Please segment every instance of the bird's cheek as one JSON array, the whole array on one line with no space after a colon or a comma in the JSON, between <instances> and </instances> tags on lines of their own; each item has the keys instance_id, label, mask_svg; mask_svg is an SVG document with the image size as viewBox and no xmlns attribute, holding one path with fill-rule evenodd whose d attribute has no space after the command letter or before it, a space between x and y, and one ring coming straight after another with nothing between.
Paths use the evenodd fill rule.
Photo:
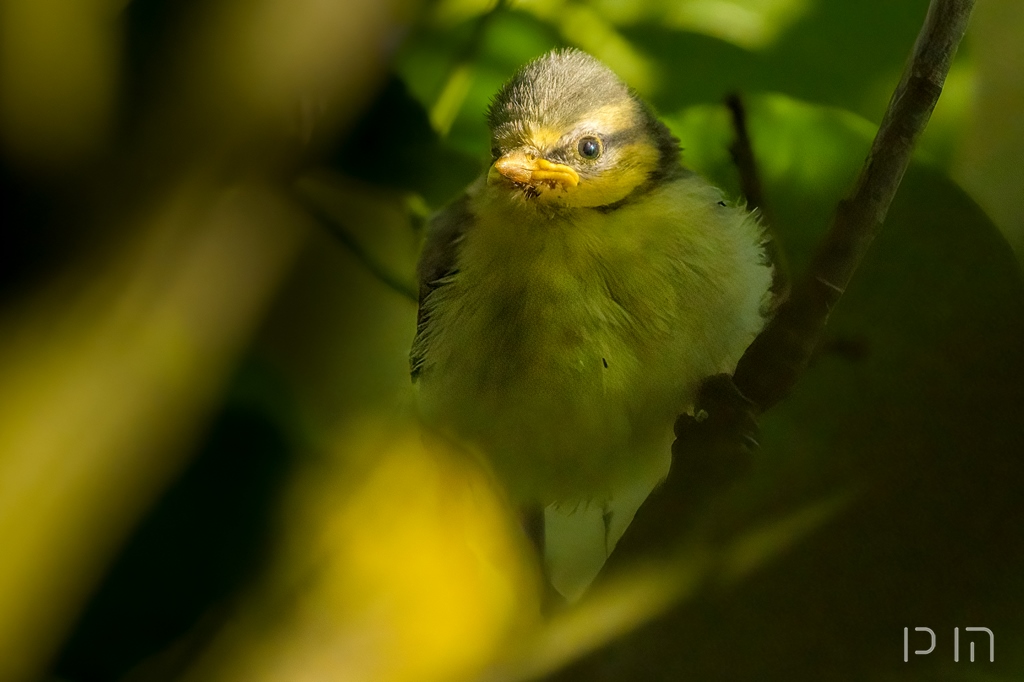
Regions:
<instances>
[{"instance_id":1,"label":"bird's cheek","mask_svg":"<svg viewBox=\"0 0 1024 682\"><path fill-rule=\"evenodd\" d=\"M565 197L565 204L580 207L596 207L612 204L626 197L638 186L646 180L647 173L638 169L614 169L587 177L582 178L579 184L574 191Z\"/></svg>"},{"instance_id":2,"label":"bird's cheek","mask_svg":"<svg viewBox=\"0 0 1024 682\"><path fill-rule=\"evenodd\" d=\"M602 165L592 173L583 175L577 188L568 199L573 207L599 207L615 203L623 199L648 180L650 173L656 169L658 161L657 151L648 145L632 145L616 151L615 155L602 159Z\"/></svg>"}]
</instances>

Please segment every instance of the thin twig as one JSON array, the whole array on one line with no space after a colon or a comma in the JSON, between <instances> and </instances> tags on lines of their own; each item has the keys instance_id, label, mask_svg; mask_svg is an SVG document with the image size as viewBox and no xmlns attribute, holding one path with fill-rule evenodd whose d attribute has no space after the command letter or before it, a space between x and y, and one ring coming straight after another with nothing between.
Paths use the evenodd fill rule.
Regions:
<instances>
[{"instance_id":1,"label":"thin twig","mask_svg":"<svg viewBox=\"0 0 1024 682\"><path fill-rule=\"evenodd\" d=\"M958 45L966 30L974 0L933 0L909 62L890 102L866 162L851 196L839 204L831 229L821 244L805 278L795 288L791 297L741 359L734 376L737 387L763 411L785 397L807 365L831 311L840 298L884 221L890 205L909 164L916 141L926 125L937 101Z\"/></svg>"},{"instance_id":2,"label":"thin twig","mask_svg":"<svg viewBox=\"0 0 1024 682\"><path fill-rule=\"evenodd\" d=\"M735 138L730 150L740 178L741 189L747 202L747 209L759 211L769 239L766 245L768 256L773 266L773 279L771 288L773 295L773 309L789 298L791 282L788 263L773 214L764 197L763 188L747 125L746 109L739 94L733 93L726 97L725 103L731 114Z\"/></svg>"},{"instance_id":3,"label":"thin twig","mask_svg":"<svg viewBox=\"0 0 1024 682\"><path fill-rule=\"evenodd\" d=\"M369 272L373 276L386 286L411 301L418 301L418 289L411 280L407 281L392 273L388 267L372 255L368 249L338 221L336 217L298 192L293 192L292 197L318 222L348 250L356 260L362 264Z\"/></svg>"},{"instance_id":4,"label":"thin twig","mask_svg":"<svg viewBox=\"0 0 1024 682\"><path fill-rule=\"evenodd\" d=\"M730 93L725 100L726 107L730 110L735 139L730 148L730 152L739 174L741 189L747 201L747 208L751 210L760 210L764 216L766 210L763 192L763 188L752 147L747 125L746 110L739 93Z\"/></svg>"}]
</instances>

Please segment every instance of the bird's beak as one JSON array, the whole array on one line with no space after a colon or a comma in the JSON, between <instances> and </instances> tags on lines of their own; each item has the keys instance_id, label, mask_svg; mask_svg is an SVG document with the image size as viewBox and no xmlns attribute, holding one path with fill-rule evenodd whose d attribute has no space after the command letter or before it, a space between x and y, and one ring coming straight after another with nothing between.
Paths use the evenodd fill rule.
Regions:
<instances>
[{"instance_id":1,"label":"bird's beak","mask_svg":"<svg viewBox=\"0 0 1024 682\"><path fill-rule=\"evenodd\" d=\"M568 190L577 186L580 180L578 173L569 166L553 163L545 159L519 151L513 151L497 159L488 172L488 183L493 184L504 181L510 181L519 185L524 185L536 190L553 189Z\"/></svg>"}]
</instances>

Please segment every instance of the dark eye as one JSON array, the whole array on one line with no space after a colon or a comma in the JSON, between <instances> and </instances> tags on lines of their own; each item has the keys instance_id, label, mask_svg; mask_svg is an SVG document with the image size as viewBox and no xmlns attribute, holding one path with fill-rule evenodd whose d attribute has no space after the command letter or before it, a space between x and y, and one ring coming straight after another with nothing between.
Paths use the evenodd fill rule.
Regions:
<instances>
[{"instance_id":1,"label":"dark eye","mask_svg":"<svg viewBox=\"0 0 1024 682\"><path fill-rule=\"evenodd\" d=\"M491 154L493 159L498 159L501 155L501 150L499 146L495 144L491 148Z\"/></svg>"},{"instance_id":2,"label":"dark eye","mask_svg":"<svg viewBox=\"0 0 1024 682\"><path fill-rule=\"evenodd\" d=\"M580 139L578 143L578 150L580 155L586 159L595 159L599 157L602 151L600 140L595 137L589 136Z\"/></svg>"}]
</instances>

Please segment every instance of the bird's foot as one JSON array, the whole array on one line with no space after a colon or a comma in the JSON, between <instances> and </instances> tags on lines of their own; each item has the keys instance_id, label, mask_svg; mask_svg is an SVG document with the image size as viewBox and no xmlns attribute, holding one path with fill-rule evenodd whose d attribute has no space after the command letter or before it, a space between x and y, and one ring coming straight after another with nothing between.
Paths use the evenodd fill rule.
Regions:
<instances>
[{"instance_id":1,"label":"bird's foot","mask_svg":"<svg viewBox=\"0 0 1024 682\"><path fill-rule=\"evenodd\" d=\"M675 478L688 489L693 489L708 493L718 489L739 478L748 471L752 463L752 455L759 447L759 431L755 414L755 405L743 395L735 385L730 375L720 374L707 378L701 386L693 415L683 414L676 420L674 428L676 439L672 447L672 465L669 479Z\"/></svg>"}]
</instances>

